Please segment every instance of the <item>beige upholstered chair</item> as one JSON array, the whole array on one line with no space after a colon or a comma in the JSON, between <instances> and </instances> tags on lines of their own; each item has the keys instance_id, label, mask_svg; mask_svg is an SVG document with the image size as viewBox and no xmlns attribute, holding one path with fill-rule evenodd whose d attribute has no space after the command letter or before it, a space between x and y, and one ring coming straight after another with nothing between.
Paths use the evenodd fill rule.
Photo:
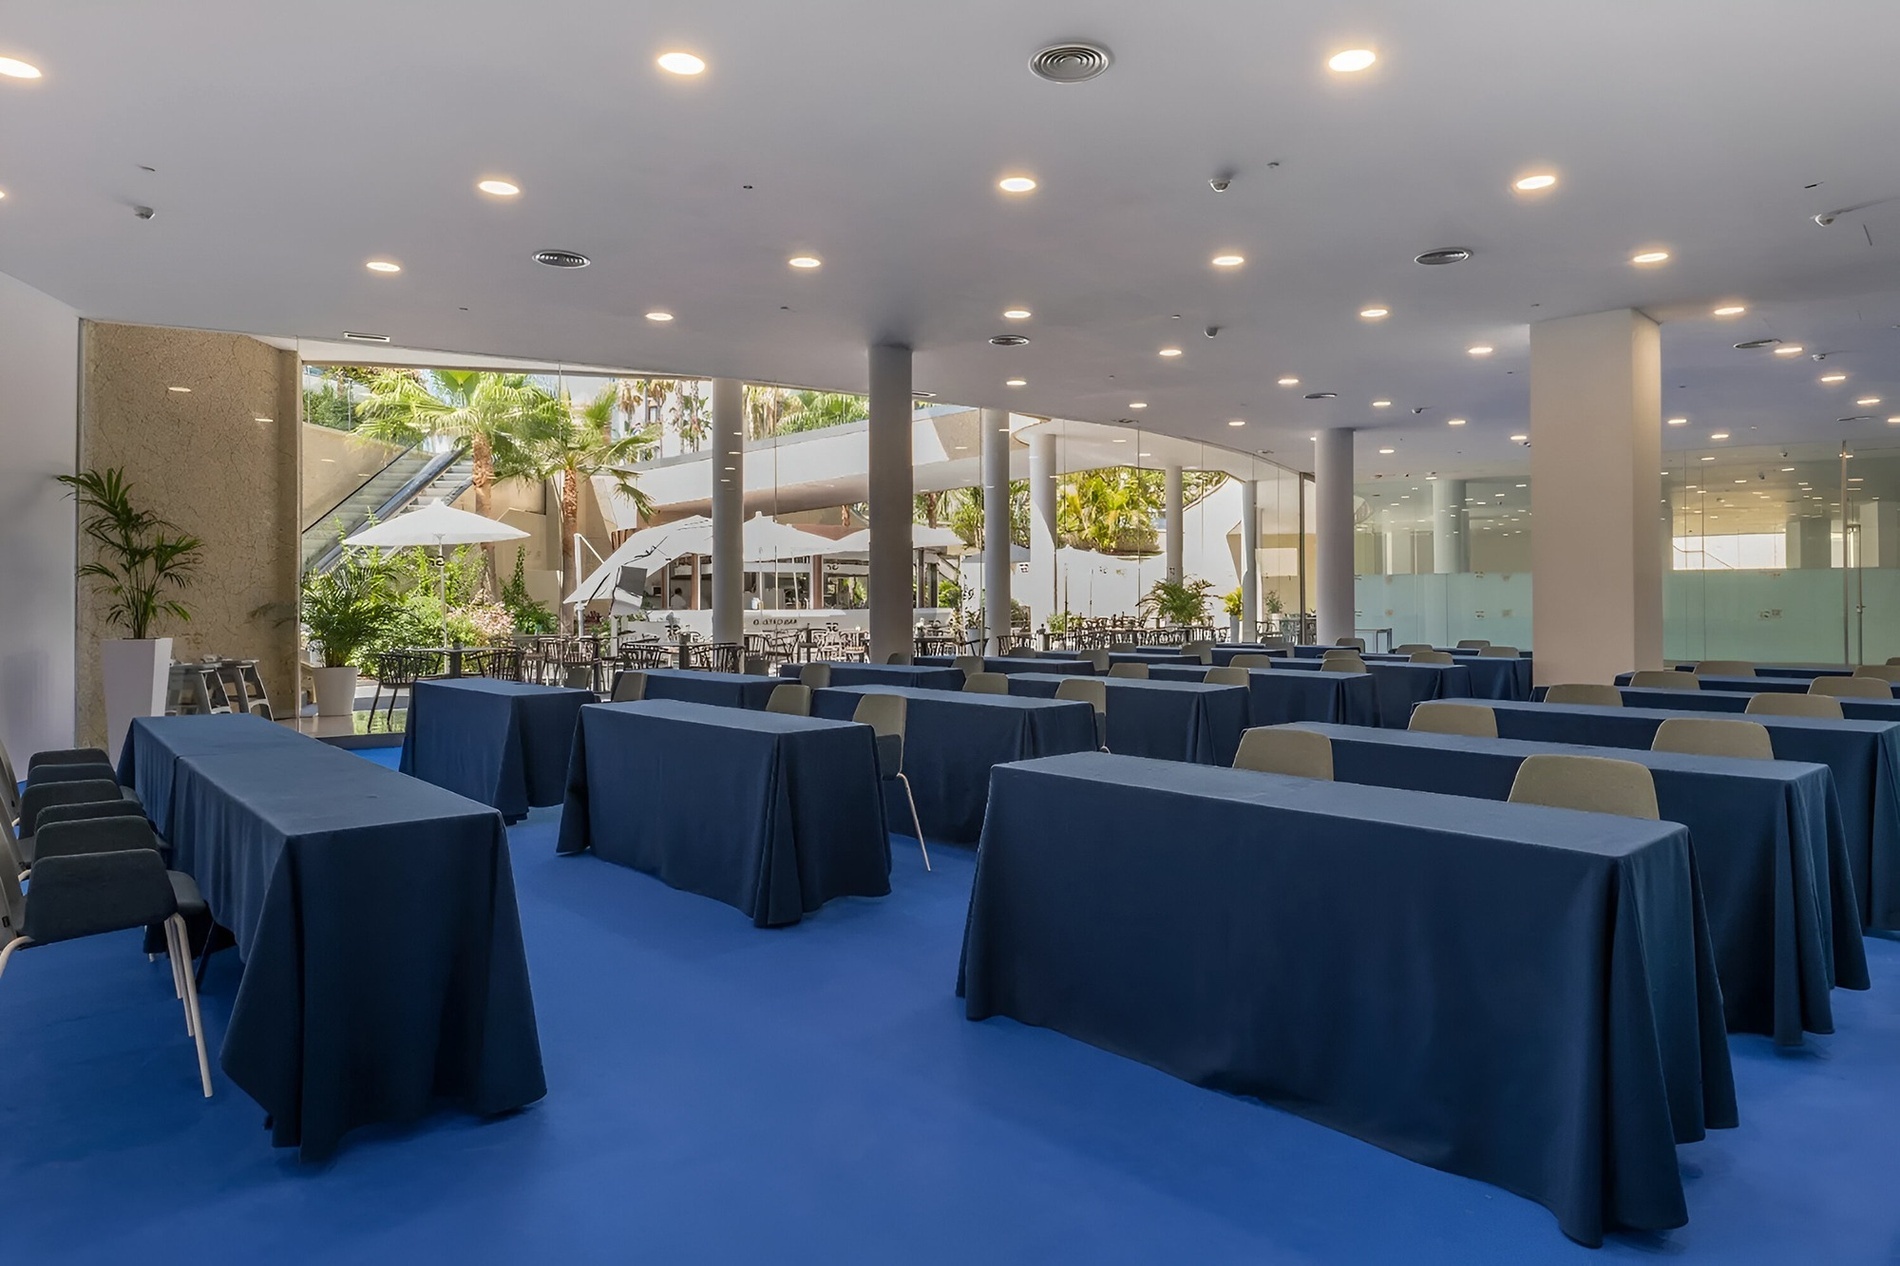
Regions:
<instances>
[{"instance_id":1,"label":"beige upholstered chair","mask_svg":"<svg viewBox=\"0 0 1900 1266\"><path fill-rule=\"evenodd\" d=\"M1407 727L1412 731L1489 738L1499 737L1495 712L1490 706L1439 701L1426 701L1415 705Z\"/></svg>"},{"instance_id":2,"label":"beige upholstered chair","mask_svg":"<svg viewBox=\"0 0 1900 1266\"><path fill-rule=\"evenodd\" d=\"M1486 639L1464 639L1457 643L1456 650L1480 650L1492 644Z\"/></svg>"},{"instance_id":3,"label":"beige upholstered chair","mask_svg":"<svg viewBox=\"0 0 1900 1266\"><path fill-rule=\"evenodd\" d=\"M1503 646L1487 646L1479 649L1478 653L1480 657L1505 658L1516 659L1521 657L1519 650L1515 647Z\"/></svg>"},{"instance_id":4,"label":"beige upholstered chair","mask_svg":"<svg viewBox=\"0 0 1900 1266\"><path fill-rule=\"evenodd\" d=\"M1138 650L1138 644L1130 641L1119 641L1108 644L1107 652L1111 654L1120 653L1130 653Z\"/></svg>"},{"instance_id":5,"label":"beige upholstered chair","mask_svg":"<svg viewBox=\"0 0 1900 1266\"><path fill-rule=\"evenodd\" d=\"M911 652L895 651L889 653L884 661L886 665L909 665L914 661Z\"/></svg>"},{"instance_id":6,"label":"beige upholstered chair","mask_svg":"<svg viewBox=\"0 0 1900 1266\"><path fill-rule=\"evenodd\" d=\"M1058 685L1055 697L1059 700L1087 702L1094 709L1097 747L1106 752L1108 694L1104 680L1096 677L1066 676Z\"/></svg>"},{"instance_id":7,"label":"beige upholstered chair","mask_svg":"<svg viewBox=\"0 0 1900 1266\"><path fill-rule=\"evenodd\" d=\"M1002 653L1005 657L1018 658L1038 658L1038 653L1035 647L1028 643L1020 643L1010 647Z\"/></svg>"},{"instance_id":8,"label":"beige upholstered chair","mask_svg":"<svg viewBox=\"0 0 1900 1266\"><path fill-rule=\"evenodd\" d=\"M788 682L775 687L769 696L765 710L768 712L807 717L811 715L812 690L803 684Z\"/></svg>"},{"instance_id":9,"label":"beige upholstered chair","mask_svg":"<svg viewBox=\"0 0 1900 1266\"><path fill-rule=\"evenodd\" d=\"M1707 660L1699 662L1695 670L1695 675L1700 676L1733 677L1752 677L1756 675L1755 665L1751 662L1727 660Z\"/></svg>"},{"instance_id":10,"label":"beige upholstered chair","mask_svg":"<svg viewBox=\"0 0 1900 1266\"><path fill-rule=\"evenodd\" d=\"M1326 652L1322 657L1321 666L1322 671L1330 671L1363 673L1368 671L1364 660L1356 652Z\"/></svg>"},{"instance_id":11,"label":"beige upholstered chair","mask_svg":"<svg viewBox=\"0 0 1900 1266\"><path fill-rule=\"evenodd\" d=\"M1638 670L1631 675L1630 687L1681 690L1700 690L1700 683L1695 674L1674 670Z\"/></svg>"},{"instance_id":12,"label":"beige upholstered chair","mask_svg":"<svg viewBox=\"0 0 1900 1266\"><path fill-rule=\"evenodd\" d=\"M1273 668L1274 657L1266 654L1256 653L1237 653L1230 659L1229 666L1252 670Z\"/></svg>"},{"instance_id":13,"label":"beige upholstered chair","mask_svg":"<svg viewBox=\"0 0 1900 1266\"><path fill-rule=\"evenodd\" d=\"M1890 657L1886 662L1888 666L1900 666L1900 657Z\"/></svg>"},{"instance_id":14,"label":"beige upholstered chair","mask_svg":"<svg viewBox=\"0 0 1900 1266\"><path fill-rule=\"evenodd\" d=\"M1757 722L1735 719L1684 716L1669 718L1662 723L1652 741L1653 751L1767 760L1775 759L1770 735L1766 727Z\"/></svg>"},{"instance_id":15,"label":"beige upholstered chair","mask_svg":"<svg viewBox=\"0 0 1900 1266\"><path fill-rule=\"evenodd\" d=\"M1148 679L1150 675L1149 665L1142 662L1127 662L1112 665L1107 672L1108 677L1131 679Z\"/></svg>"},{"instance_id":16,"label":"beige upholstered chair","mask_svg":"<svg viewBox=\"0 0 1900 1266\"><path fill-rule=\"evenodd\" d=\"M1105 674L1111 665L1110 654L1106 649L1097 648L1078 652L1077 657L1092 663L1096 674Z\"/></svg>"},{"instance_id":17,"label":"beige upholstered chair","mask_svg":"<svg viewBox=\"0 0 1900 1266\"><path fill-rule=\"evenodd\" d=\"M1619 707L1624 705L1620 689L1613 685L1590 683L1563 683L1550 685L1545 696L1545 703L1556 704Z\"/></svg>"},{"instance_id":18,"label":"beige upholstered chair","mask_svg":"<svg viewBox=\"0 0 1900 1266\"><path fill-rule=\"evenodd\" d=\"M1207 684L1247 687L1251 684L1247 668L1229 665L1221 667L1210 667L1206 671L1202 680Z\"/></svg>"},{"instance_id":19,"label":"beige upholstered chair","mask_svg":"<svg viewBox=\"0 0 1900 1266\"><path fill-rule=\"evenodd\" d=\"M1660 818L1651 772L1644 766L1633 762L1602 757L1540 753L1527 757L1519 767L1508 798L1512 802L1607 813L1654 820Z\"/></svg>"},{"instance_id":20,"label":"beige upholstered chair","mask_svg":"<svg viewBox=\"0 0 1900 1266\"><path fill-rule=\"evenodd\" d=\"M1427 652L1436 649L1431 644L1417 643L1408 643L1394 647L1394 654L1409 655L1421 652Z\"/></svg>"},{"instance_id":21,"label":"beige upholstered chair","mask_svg":"<svg viewBox=\"0 0 1900 1266\"><path fill-rule=\"evenodd\" d=\"M799 682L814 690L828 688L831 680L831 666L827 663L809 663L802 666L799 671Z\"/></svg>"},{"instance_id":22,"label":"beige upholstered chair","mask_svg":"<svg viewBox=\"0 0 1900 1266\"><path fill-rule=\"evenodd\" d=\"M1213 642L1204 640L1186 641L1182 648L1182 653L1187 655L1196 657L1204 665L1212 664L1212 656Z\"/></svg>"},{"instance_id":23,"label":"beige upholstered chair","mask_svg":"<svg viewBox=\"0 0 1900 1266\"><path fill-rule=\"evenodd\" d=\"M963 671L967 680L971 676L985 671L983 656L965 655L954 657L953 666Z\"/></svg>"},{"instance_id":24,"label":"beige upholstered chair","mask_svg":"<svg viewBox=\"0 0 1900 1266\"><path fill-rule=\"evenodd\" d=\"M1744 713L1762 715L1801 717L1819 719L1842 720L1844 715L1839 699L1823 695L1764 692L1751 695Z\"/></svg>"},{"instance_id":25,"label":"beige upholstered chair","mask_svg":"<svg viewBox=\"0 0 1900 1266\"><path fill-rule=\"evenodd\" d=\"M1853 676L1882 680L1890 684L1900 681L1900 666L1889 665L1879 666L1860 666L1854 670Z\"/></svg>"},{"instance_id":26,"label":"beige upholstered chair","mask_svg":"<svg viewBox=\"0 0 1900 1266\"><path fill-rule=\"evenodd\" d=\"M1002 695L1009 694L1009 678L1006 674L991 672L978 672L967 676L963 688L963 692Z\"/></svg>"},{"instance_id":27,"label":"beige upholstered chair","mask_svg":"<svg viewBox=\"0 0 1900 1266\"><path fill-rule=\"evenodd\" d=\"M1815 678L1810 684L1809 693L1839 697L1879 699L1893 699L1892 687L1886 682L1875 678L1831 676Z\"/></svg>"},{"instance_id":28,"label":"beige upholstered chair","mask_svg":"<svg viewBox=\"0 0 1900 1266\"><path fill-rule=\"evenodd\" d=\"M1327 781L1333 780L1333 759L1330 739L1323 735L1287 726L1249 728L1243 734L1234 761L1234 768Z\"/></svg>"},{"instance_id":29,"label":"beige upholstered chair","mask_svg":"<svg viewBox=\"0 0 1900 1266\"><path fill-rule=\"evenodd\" d=\"M876 764L879 777L898 781L904 787L916 835L927 872L931 867L910 783L903 771L905 738L907 722L907 697L898 694L868 693L861 696L853 714L854 722L871 726L875 735Z\"/></svg>"},{"instance_id":30,"label":"beige upholstered chair","mask_svg":"<svg viewBox=\"0 0 1900 1266\"><path fill-rule=\"evenodd\" d=\"M1409 657L1409 662L1417 664L1450 666L1455 663L1453 656L1448 653L1430 649L1411 653Z\"/></svg>"},{"instance_id":31,"label":"beige upholstered chair","mask_svg":"<svg viewBox=\"0 0 1900 1266\"><path fill-rule=\"evenodd\" d=\"M610 701L614 703L640 701L644 699L646 683L646 673L635 670L624 670L617 675L614 682Z\"/></svg>"},{"instance_id":32,"label":"beige upholstered chair","mask_svg":"<svg viewBox=\"0 0 1900 1266\"><path fill-rule=\"evenodd\" d=\"M1347 648L1362 653L1366 650L1364 639L1356 637L1340 637L1335 640L1335 647Z\"/></svg>"}]
</instances>

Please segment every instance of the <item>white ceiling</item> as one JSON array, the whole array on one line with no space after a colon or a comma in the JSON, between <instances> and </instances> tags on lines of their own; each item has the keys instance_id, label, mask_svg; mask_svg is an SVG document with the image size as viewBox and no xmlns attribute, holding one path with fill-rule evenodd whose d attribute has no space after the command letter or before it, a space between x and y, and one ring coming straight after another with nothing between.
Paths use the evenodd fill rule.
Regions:
<instances>
[{"instance_id":1,"label":"white ceiling","mask_svg":"<svg viewBox=\"0 0 1900 1266\"><path fill-rule=\"evenodd\" d=\"M0 83L0 269L95 316L333 342L344 329L385 333L407 347L864 390L868 341L911 341L918 385L946 401L1108 422L1144 398L1143 425L1308 465L1314 427L1360 425L1360 474L1521 468L1529 321L1633 304L1665 320L1665 411L1694 419L1666 442L1699 445L1717 425L1758 444L1883 437L1900 398L1900 200L1817 228L1813 213L1900 193L1893 151L1900 7L1887 0L1594 0L1589 4L1089 0L612 2L605 0L340 0L292 6L216 0L167 5L65 0L0 15L0 52L39 64L44 80ZM1092 84L1051 86L1025 70L1031 51L1064 37L1106 42L1117 64ZM1836 352L1850 383L1823 389L1814 363L1733 351L1731 343L1767 334ZM1382 54L1365 75L1330 74L1325 56L1361 44ZM686 48L710 62L697 80L658 72L654 56ZM564 274L529 261L544 246L582 250L596 265ZM1548 166L1562 184L1536 199L1511 192L1513 177ZM1472 248L1471 263L1427 270L1411 257L1445 245ZM472 189L491 174L518 181L522 197L498 204ZM1023 170L1042 183L1025 198L999 194L996 179ZM1628 255L1653 244L1675 254L1662 268L1631 268ZM1229 248L1250 261L1231 275L1207 262ZM1706 316L1725 298L1751 308L1735 321ZM996 350L987 337L1027 333L1029 348ZM824 257L816 273L784 266L797 251ZM373 256L402 262L395 278L364 271ZM1355 316L1372 302L1394 313L1376 325Z\"/></svg>"}]
</instances>

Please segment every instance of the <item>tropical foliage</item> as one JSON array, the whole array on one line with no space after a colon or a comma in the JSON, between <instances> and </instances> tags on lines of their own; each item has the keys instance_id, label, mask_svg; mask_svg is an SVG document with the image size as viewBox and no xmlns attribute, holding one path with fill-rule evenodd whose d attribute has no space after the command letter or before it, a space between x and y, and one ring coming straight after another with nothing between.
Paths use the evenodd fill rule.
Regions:
<instances>
[{"instance_id":1,"label":"tropical foliage","mask_svg":"<svg viewBox=\"0 0 1900 1266\"><path fill-rule=\"evenodd\" d=\"M390 620L397 603L391 565L379 549L344 549L342 558L329 571L305 575L302 587L301 619L312 640L320 645L325 667L344 667L362 663L363 653Z\"/></svg>"},{"instance_id":2,"label":"tropical foliage","mask_svg":"<svg viewBox=\"0 0 1900 1266\"><path fill-rule=\"evenodd\" d=\"M434 438L468 446L476 513L489 515L496 472L495 457L497 447L524 442L559 428L565 408L560 398L526 374L460 371L396 369L378 372L360 409L360 431L369 437L411 446Z\"/></svg>"},{"instance_id":3,"label":"tropical foliage","mask_svg":"<svg viewBox=\"0 0 1900 1266\"><path fill-rule=\"evenodd\" d=\"M1156 581L1139 603L1141 612L1157 617L1166 624L1181 625L1195 625L1206 623L1209 597L1214 588L1213 582L1203 578L1179 581L1164 579Z\"/></svg>"},{"instance_id":4,"label":"tropical foliage","mask_svg":"<svg viewBox=\"0 0 1900 1266\"><path fill-rule=\"evenodd\" d=\"M777 435L806 432L868 420L868 398L854 394L831 393L749 384L744 390L748 437L755 440Z\"/></svg>"},{"instance_id":5,"label":"tropical foliage","mask_svg":"<svg viewBox=\"0 0 1900 1266\"><path fill-rule=\"evenodd\" d=\"M512 577L501 591L501 602L510 614L515 632L540 636L557 631L559 621L548 605L533 598L527 588L525 574L526 550L517 549Z\"/></svg>"},{"instance_id":6,"label":"tropical foliage","mask_svg":"<svg viewBox=\"0 0 1900 1266\"><path fill-rule=\"evenodd\" d=\"M173 524L135 505L121 467L57 476L80 505L82 535L91 541L95 557L79 566L77 575L94 580L108 599L107 620L132 640L148 639L160 615L189 622L190 612L175 595L192 583L202 558L203 542L197 537L178 532Z\"/></svg>"},{"instance_id":7,"label":"tropical foliage","mask_svg":"<svg viewBox=\"0 0 1900 1266\"><path fill-rule=\"evenodd\" d=\"M504 643L515 626L506 605L482 600L486 559L478 546L461 546L447 552L440 565L433 550L415 547L390 551L382 557L393 599L382 623L362 650L358 663L370 667L377 653L395 649L442 645L445 634L453 645L480 646ZM441 567L441 589L438 593L437 566Z\"/></svg>"}]
</instances>

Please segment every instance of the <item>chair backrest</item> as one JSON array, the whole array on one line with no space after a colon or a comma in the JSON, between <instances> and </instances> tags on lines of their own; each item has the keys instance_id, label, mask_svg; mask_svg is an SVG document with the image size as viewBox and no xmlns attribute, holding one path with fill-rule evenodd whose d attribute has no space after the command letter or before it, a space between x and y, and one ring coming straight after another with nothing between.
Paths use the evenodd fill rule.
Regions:
<instances>
[{"instance_id":1,"label":"chair backrest","mask_svg":"<svg viewBox=\"0 0 1900 1266\"><path fill-rule=\"evenodd\" d=\"M907 699L901 695L881 693L867 693L862 695L854 710L853 718L855 722L872 726L876 735L902 737L905 733Z\"/></svg>"},{"instance_id":2,"label":"chair backrest","mask_svg":"<svg viewBox=\"0 0 1900 1266\"><path fill-rule=\"evenodd\" d=\"M1098 674L1105 674L1111 666L1110 652L1102 648L1094 648L1078 652L1078 657L1091 663Z\"/></svg>"},{"instance_id":3,"label":"chair backrest","mask_svg":"<svg viewBox=\"0 0 1900 1266\"><path fill-rule=\"evenodd\" d=\"M159 841L149 822L141 815L117 815L89 820L49 821L42 818L35 834L35 865L50 857L140 849L159 850Z\"/></svg>"},{"instance_id":4,"label":"chair backrest","mask_svg":"<svg viewBox=\"0 0 1900 1266\"><path fill-rule=\"evenodd\" d=\"M1340 637L1335 640L1335 647L1346 648L1358 652L1364 652L1366 648L1364 639L1356 637Z\"/></svg>"},{"instance_id":5,"label":"chair backrest","mask_svg":"<svg viewBox=\"0 0 1900 1266\"><path fill-rule=\"evenodd\" d=\"M1480 650L1492 644L1486 639L1465 639L1457 642L1456 649L1463 650Z\"/></svg>"},{"instance_id":6,"label":"chair backrest","mask_svg":"<svg viewBox=\"0 0 1900 1266\"><path fill-rule=\"evenodd\" d=\"M145 818L144 808L139 802L121 797L115 799L47 805L38 811L36 826L41 831L56 823L93 820L115 817L130 817Z\"/></svg>"},{"instance_id":7,"label":"chair backrest","mask_svg":"<svg viewBox=\"0 0 1900 1266\"><path fill-rule=\"evenodd\" d=\"M1749 714L1802 717L1821 719L1841 720L1845 716L1838 698L1814 694L1795 694L1775 692L1764 692L1751 695L1744 712Z\"/></svg>"},{"instance_id":8,"label":"chair backrest","mask_svg":"<svg viewBox=\"0 0 1900 1266\"><path fill-rule=\"evenodd\" d=\"M1415 643L1407 643L1395 647L1393 653L1398 654L1409 655L1421 652L1428 652L1435 649L1431 644Z\"/></svg>"},{"instance_id":9,"label":"chair backrest","mask_svg":"<svg viewBox=\"0 0 1900 1266\"><path fill-rule=\"evenodd\" d=\"M1068 675L1058 685L1055 696L1058 700L1087 702L1100 714L1106 714L1108 703L1108 694L1105 681L1099 678Z\"/></svg>"},{"instance_id":10,"label":"chair backrest","mask_svg":"<svg viewBox=\"0 0 1900 1266\"><path fill-rule=\"evenodd\" d=\"M1247 687L1251 684L1247 668L1229 665L1221 667L1209 667L1204 674L1203 681L1207 684Z\"/></svg>"},{"instance_id":11,"label":"chair backrest","mask_svg":"<svg viewBox=\"0 0 1900 1266\"><path fill-rule=\"evenodd\" d=\"M1676 690L1700 690L1700 683L1695 674L1674 670L1638 670L1632 674L1630 686L1636 688L1652 688Z\"/></svg>"},{"instance_id":12,"label":"chair backrest","mask_svg":"<svg viewBox=\"0 0 1900 1266\"><path fill-rule=\"evenodd\" d=\"M1891 683L1900 682L1900 666L1891 665L1871 666L1862 665L1854 670L1853 676L1876 679Z\"/></svg>"},{"instance_id":13,"label":"chair backrest","mask_svg":"<svg viewBox=\"0 0 1900 1266\"><path fill-rule=\"evenodd\" d=\"M1328 652L1322 656L1321 665L1322 671L1330 671L1363 673L1368 671L1365 661L1357 654L1349 652Z\"/></svg>"},{"instance_id":14,"label":"chair backrest","mask_svg":"<svg viewBox=\"0 0 1900 1266\"><path fill-rule=\"evenodd\" d=\"M104 780L87 780L75 782L55 782L29 786L22 795L19 834L24 837L35 833L39 811L53 804L83 803L123 799L121 790L115 782Z\"/></svg>"},{"instance_id":15,"label":"chair backrest","mask_svg":"<svg viewBox=\"0 0 1900 1266\"><path fill-rule=\"evenodd\" d=\"M1518 648L1506 646L1487 646L1478 649L1479 657L1506 658L1516 659L1521 657Z\"/></svg>"},{"instance_id":16,"label":"chair backrest","mask_svg":"<svg viewBox=\"0 0 1900 1266\"><path fill-rule=\"evenodd\" d=\"M1143 662L1126 662L1112 665L1107 672L1107 677L1141 679L1148 679L1150 675L1150 668L1148 664Z\"/></svg>"},{"instance_id":17,"label":"chair backrest","mask_svg":"<svg viewBox=\"0 0 1900 1266\"><path fill-rule=\"evenodd\" d=\"M1183 653L1198 658L1203 665L1212 664L1212 653L1214 642L1205 640L1184 641L1182 648Z\"/></svg>"},{"instance_id":18,"label":"chair backrest","mask_svg":"<svg viewBox=\"0 0 1900 1266\"><path fill-rule=\"evenodd\" d=\"M1498 732L1495 712L1490 706L1426 700L1415 705L1407 728L1414 731L1496 739Z\"/></svg>"},{"instance_id":19,"label":"chair backrest","mask_svg":"<svg viewBox=\"0 0 1900 1266\"><path fill-rule=\"evenodd\" d=\"M1622 816L1654 820L1660 818L1652 774L1647 767L1633 762L1603 757L1541 753L1528 756L1519 767L1508 797L1511 802L1616 814Z\"/></svg>"},{"instance_id":20,"label":"chair backrest","mask_svg":"<svg viewBox=\"0 0 1900 1266\"><path fill-rule=\"evenodd\" d=\"M962 671L966 678L985 671L983 657L972 655L959 655L954 658L952 666Z\"/></svg>"},{"instance_id":21,"label":"chair backrest","mask_svg":"<svg viewBox=\"0 0 1900 1266\"><path fill-rule=\"evenodd\" d=\"M26 783L29 787L46 783L86 781L96 779L116 782L116 772L110 764L102 763L84 764L60 764L42 765L31 770Z\"/></svg>"},{"instance_id":22,"label":"chair backrest","mask_svg":"<svg viewBox=\"0 0 1900 1266\"><path fill-rule=\"evenodd\" d=\"M1234 768L1329 781L1334 777L1332 747L1327 736L1292 727L1270 726L1244 730L1234 761Z\"/></svg>"},{"instance_id":23,"label":"chair backrest","mask_svg":"<svg viewBox=\"0 0 1900 1266\"><path fill-rule=\"evenodd\" d=\"M611 697L611 701L616 703L644 700L646 684L646 673L636 670L626 670L619 673L614 681Z\"/></svg>"},{"instance_id":24,"label":"chair backrest","mask_svg":"<svg viewBox=\"0 0 1900 1266\"><path fill-rule=\"evenodd\" d=\"M1893 695L1891 687L1887 682L1876 678L1831 676L1815 678L1810 684L1809 693L1828 696L1880 699L1892 699Z\"/></svg>"},{"instance_id":25,"label":"chair backrest","mask_svg":"<svg viewBox=\"0 0 1900 1266\"><path fill-rule=\"evenodd\" d=\"M29 774L43 765L66 764L113 764L112 758L102 749L95 747L54 749L37 752L30 757L28 764Z\"/></svg>"},{"instance_id":26,"label":"chair backrest","mask_svg":"<svg viewBox=\"0 0 1900 1266\"><path fill-rule=\"evenodd\" d=\"M775 687L768 698L765 710L774 713L810 717L812 691L801 683L786 682Z\"/></svg>"},{"instance_id":27,"label":"chair backrest","mask_svg":"<svg viewBox=\"0 0 1900 1266\"><path fill-rule=\"evenodd\" d=\"M1136 643L1127 641L1111 641L1106 648L1107 652L1111 654L1118 653L1128 653L1136 651L1138 647Z\"/></svg>"},{"instance_id":28,"label":"chair backrest","mask_svg":"<svg viewBox=\"0 0 1900 1266\"><path fill-rule=\"evenodd\" d=\"M20 809L20 783L4 744L0 744L0 817L4 817L9 823L18 818Z\"/></svg>"},{"instance_id":29,"label":"chair backrest","mask_svg":"<svg viewBox=\"0 0 1900 1266\"><path fill-rule=\"evenodd\" d=\"M1412 653L1409 657L1409 662L1419 664L1449 666L1455 663L1453 656L1448 653L1435 650L1426 650Z\"/></svg>"},{"instance_id":30,"label":"chair backrest","mask_svg":"<svg viewBox=\"0 0 1900 1266\"><path fill-rule=\"evenodd\" d=\"M1728 677L1755 677L1756 671L1753 662L1729 660L1705 660L1698 663L1693 675L1701 676Z\"/></svg>"},{"instance_id":31,"label":"chair backrest","mask_svg":"<svg viewBox=\"0 0 1900 1266\"><path fill-rule=\"evenodd\" d=\"M1900 666L1900 657L1891 657L1885 662L1890 666Z\"/></svg>"},{"instance_id":32,"label":"chair backrest","mask_svg":"<svg viewBox=\"0 0 1900 1266\"><path fill-rule=\"evenodd\" d=\"M1275 657L1260 653L1237 653L1229 660L1229 666L1248 670L1265 669L1272 669Z\"/></svg>"},{"instance_id":33,"label":"chair backrest","mask_svg":"<svg viewBox=\"0 0 1900 1266\"><path fill-rule=\"evenodd\" d=\"M1545 697L1545 703L1556 704L1621 707L1624 702L1621 692L1617 686L1597 683L1563 683L1550 685Z\"/></svg>"},{"instance_id":34,"label":"chair backrest","mask_svg":"<svg viewBox=\"0 0 1900 1266\"><path fill-rule=\"evenodd\" d=\"M1004 657L1021 658L1038 658L1038 652L1032 644L1022 643L1009 647L1004 653Z\"/></svg>"},{"instance_id":35,"label":"chair backrest","mask_svg":"<svg viewBox=\"0 0 1900 1266\"><path fill-rule=\"evenodd\" d=\"M829 663L816 662L803 665L799 670L799 682L814 690L828 688L831 683L832 670Z\"/></svg>"},{"instance_id":36,"label":"chair backrest","mask_svg":"<svg viewBox=\"0 0 1900 1266\"><path fill-rule=\"evenodd\" d=\"M908 665L912 663L912 656L910 652L895 651L888 654L884 662L888 665Z\"/></svg>"},{"instance_id":37,"label":"chair backrest","mask_svg":"<svg viewBox=\"0 0 1900 1266\"><path fill-rule=\"evenodd\" d=\"M1003 695L1009 694L1009 679L1006 674L993 672L978 672L967 676L963 686L964 692Z\"/></svg>"},{"instance_id":38,"label":"chair backrest","mask_svg":"<svg viewBox=\"0 0 1900 1266\"><path fill-rule=\"evenodd\" d=\"M1766 760L1775 759L1771 737L1766 727L1757 722L1735 719L1684 716L1669 718L1660 725L1652 741L1653 751Z\"/></svg>"}]
</instances>

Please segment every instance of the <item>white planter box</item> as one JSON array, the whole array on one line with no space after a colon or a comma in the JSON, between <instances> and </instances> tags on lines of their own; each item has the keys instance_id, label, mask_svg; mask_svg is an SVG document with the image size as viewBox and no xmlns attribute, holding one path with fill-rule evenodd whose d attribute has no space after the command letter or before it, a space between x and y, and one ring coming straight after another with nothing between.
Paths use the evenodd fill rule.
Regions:
<instances>
[{"instance_id":1,"label":"white planter box","mask_svg":"<svg viewBox=\"0 0 1900 1266\"><path fill-rule=\"evenodd\" d=\"M313 670L313 675L318 715L325 717L349 716L353 714L359 670L353 666L320 668Z\"/></svg>"},{"instance_id":2,"label":"white planter box","mask_svg":"<svg viewBox=\"0 0 1900 1266\"><path fill-rule=\"evenodd\" d=\"M106 708L106 751L115 761L121 752L129 725L134 717L163 715L173 644L172 638L141 639L106 639L100 643L101 676Z\"/></svg>"}]
</instances>

